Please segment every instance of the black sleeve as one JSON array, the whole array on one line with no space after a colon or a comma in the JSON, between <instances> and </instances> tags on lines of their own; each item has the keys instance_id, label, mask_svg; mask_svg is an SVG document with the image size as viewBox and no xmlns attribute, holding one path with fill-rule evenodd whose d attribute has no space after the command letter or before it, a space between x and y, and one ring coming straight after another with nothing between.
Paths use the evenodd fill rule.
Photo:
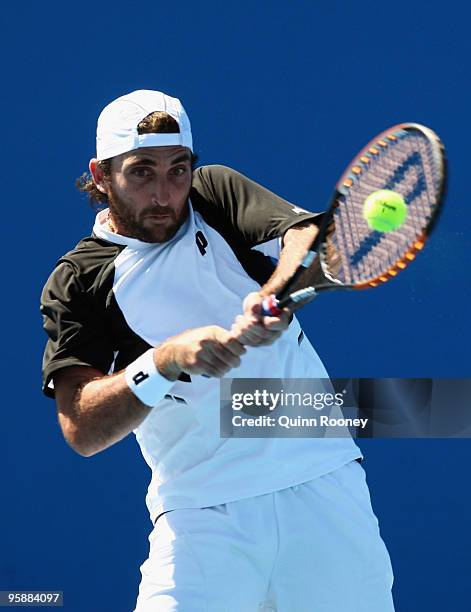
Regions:
<instances>
[{"instance_id":1,"label":"black sleeve","mask_svg":"<svg viewBox=\"0 0 471 612\"><path fill-rule=\"evenodd\" d=\"M319 225L323 213L312 213L297 207L232 169L221 165L199 167L193 174L193 182L190 196L195 209L199 210L208 217L215 217L217 225L225 224L228 232L232 233L234 238L242 241L250 247L281 236L290 228L300 223L309 221Z\"/></svg>"},{"instance_id":2,"label":"black sleeve","mask_svg":"<svg viewBox=\"0 0 471 612\"><path fill-rule=\"evenodd\" d=\"M55 269L44 286L41 297L41 311L43 318L43 326L49 338L44 352L42 376L43 392L49 397L54 397L54 391L51 380L53 373L65 367L78 365L94 367L104 373L108 372L113 361L114 352L106 334L104 325L99 312L92 308L82 287L77 274L69 262L61 262Z\"/></svg>"}]
</instances>

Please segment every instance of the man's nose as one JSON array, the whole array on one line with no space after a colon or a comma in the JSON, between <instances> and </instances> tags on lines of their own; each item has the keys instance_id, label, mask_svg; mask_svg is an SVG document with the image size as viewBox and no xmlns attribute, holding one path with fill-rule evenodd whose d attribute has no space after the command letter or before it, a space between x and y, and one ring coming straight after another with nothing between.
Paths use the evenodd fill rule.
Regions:
<instances>
[{"instance_id":1,"label":"man's nose","mask_svg":"<svg viewBox=\"0 0 471 612\"><path fill-rule=\"evenodd\" d=\"M170 202L170 192L168 182L166 181L159 180L154 182L152 196L152 201L154 205L168 206Z\"/></svg>"}]
</instances>

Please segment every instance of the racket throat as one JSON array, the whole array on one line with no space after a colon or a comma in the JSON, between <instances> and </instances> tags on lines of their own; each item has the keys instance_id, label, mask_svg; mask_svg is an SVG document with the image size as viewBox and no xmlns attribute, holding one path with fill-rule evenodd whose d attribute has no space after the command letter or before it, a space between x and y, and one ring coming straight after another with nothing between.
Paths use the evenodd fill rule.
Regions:
<instances>
[{"instance_id":1,"label":"racket throat","mask_svg":"<svg viewBox=\"0 0 471 612\"><path fill-rule=\"evenodd\" d=\"M318 294L317 290L313 287L306 287L308 288L301 289L292 293L290 296L278 301L277 305L280 309L287 306L289 307L290 304L297 304L305 301L314 299Z\"/></svg>"}]
</instances>

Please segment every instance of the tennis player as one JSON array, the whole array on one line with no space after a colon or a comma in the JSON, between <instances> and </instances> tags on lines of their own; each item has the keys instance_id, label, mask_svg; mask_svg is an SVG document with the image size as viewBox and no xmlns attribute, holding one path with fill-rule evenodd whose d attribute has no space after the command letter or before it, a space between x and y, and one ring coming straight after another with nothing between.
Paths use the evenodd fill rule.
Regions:
<instances>
[{"instance_id":1,"label":"tennis player","mask_svg":"<svg viewBox=\"0 0 471 612\"><path fill-rule=\"evenodd\" d=\"M146 500L153 525L148 559L144 563L135 612L246 612L268 610L288 612L391 612L392 567L372 509L359 449L350 438L220 438L219 378L226 376L245 378L327 378L325 368L292 314L285 311L278 317L261 317L260 299L280 289L302 260L315 234L320 216L300 209L226 166L208 166L196 168L189 118L179 100L157 91L138 90L109 103L98 118L96 157L89 162L90 174L80 178L79 188L107 207L97 214L92 233L59 260L42 293L41 307L48 340L43 361L43 391L56 400L60 426L69 445L85 458L106 449L133 432L153 473Z\"/></svg>"}]
</instances>

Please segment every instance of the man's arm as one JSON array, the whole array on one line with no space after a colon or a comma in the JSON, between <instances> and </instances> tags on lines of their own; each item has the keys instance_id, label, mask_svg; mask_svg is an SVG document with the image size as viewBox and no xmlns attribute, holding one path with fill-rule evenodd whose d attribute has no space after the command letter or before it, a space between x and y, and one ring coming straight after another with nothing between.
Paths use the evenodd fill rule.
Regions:
<instances>
[{"instance_id":1,"label":"man's arm","mask_svg":"<svg viewBox=\"0 0 471 612\"><path fill-rule=\"evenodd\" d=\"M132 393L125 380L124 372L110 376L104 376L102 372L86 366L72 366L60 370L54 374L54 384L58 418L64 437L71 447L82 456L89 457L119 441L140 424L152 409L145 405Z\"/></svg>"},{"instance_id":2,"label":"man's arm","mask_svg":"<svg viewBox=\"0 0 471 612\"><path fill-rule=\"evenodd\" d=\"M295 226L286 231L283 237L283 246L277 266L272 275L259 292L260 296L265 297L273 294L277 294L286 284L293 275L303 260L319 231L319 228L313 223L307 222Z\"/></svg>"},{"instance_id":3,"label":"man's arm","mask_svg":"<svg viewBox=\"0 0 471 612\"><path fill-rule=\"evenodd\" d=\"M54 384L59 422L65 438L72 448L84 456L90 456L108 447L122 439L139 425L153 409L140 401L133 393L127 384L124 371L110 376L90 367L72 366L60 370L54 374ZM189 374L204 374L214 377L221 377L231 369L240 365L240 357L247 350L225 330L217 326L208 326L187 331L168 339L153 351L154 362L160 374L170 381L175 381L183 371Z\"/></svg>"},{"instance_id":4,"label":"man's arm","mask_svg":"<svg viewBox=\"0 0 471 612\"><path fill-rule=\"evenodd\" d=\"M259 292L250 293L245 299L243 305L243 314L236 317L231 332L238 341L249 346L258 346L272 344L288 326L291 319L291 313L300 306L289 309L285 309L279 317L264 317L261 313L261 304L264 297L278 293L286 284L296 271L306 255L319 230L315 224L307 222L295 226L287 230L283 238L283 247L277 267L272 275Z\"/></svg>"}]
</instances>

